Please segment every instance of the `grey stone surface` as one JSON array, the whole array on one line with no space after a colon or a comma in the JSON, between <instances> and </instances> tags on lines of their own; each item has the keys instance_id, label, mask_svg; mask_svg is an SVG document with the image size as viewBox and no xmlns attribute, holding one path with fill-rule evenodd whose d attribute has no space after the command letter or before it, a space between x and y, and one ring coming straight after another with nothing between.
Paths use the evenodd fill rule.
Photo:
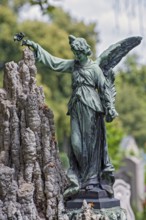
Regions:
<instances>
[{"instance_id":1,"label":"grey stone surface","mask_svg":"<svg viewBox=\"0 0 146 220\"><path fill-rule=\"evenodd\" d=\"M132 135L127 135L129 136L124 137L121 142L120 145L121 150L124 151L124 152L127 156L131 154L131 153L136 156L139 156L139 152L140 154L138 146L134 138L135 137L130 136Z\"/></svg>"},{"instance_id":2,"label":"grey stone surface","mask_svg":"<svg viewBox=\"0 0 146 220\"><path fill-rule=\"evenodd\" d=\"M125 209L127 214L127 219L130 220L135 220L135 217L133 211L131 207L130 200L131 192L130 185L125 182L125 181L121 179L117 179L114 184L114 188L113 186L115 198L119 199L120 201L121 208Z\"/></svg>"},{"instance_id":3,"label":"grey stone surface","mask_svg":"<svg viewBox=\"0 0 146 220\"><path fill-rule=\"evenodd\" d=\"M63 200L61 196L67 184L67 179L63 170L58 156L58 152L56 144L53 112L45 105L44 98L44 94L42 88L37 86L35 77L37 72L34 56L32 51L26 48L23 53L23 58L17 65L14 61L6 63L4 73L4 82L3 87L0 91L0 220L14 219L25 220L64 219L62 212L64 208Z\"/></svg>"},{"instance_id":4,"label":"grey stone surface","mask_svg":"<svg viewBox=\"0 0 146 220\"><path fill-rule=\"evenodd\" d=\"M122 179L130 185L131 189L131 205L133 205L138 211L142 211L143 209L143 204L145 192L144 179L144 161L140 158L138 158L134 156L129 156L124 159L122 163L122 166L117 174L116 173L116 178L121 179Z\"/></svg>"}]
</instances>

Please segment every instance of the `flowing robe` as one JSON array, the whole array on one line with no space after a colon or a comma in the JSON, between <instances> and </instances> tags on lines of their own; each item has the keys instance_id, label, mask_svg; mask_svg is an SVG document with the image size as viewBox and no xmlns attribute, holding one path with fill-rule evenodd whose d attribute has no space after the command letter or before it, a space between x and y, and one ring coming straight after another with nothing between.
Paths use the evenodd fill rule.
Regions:
<instances>
[{"instance_id":1,"label":"flowing robe","mask_svg":"<svg viewBox=\"0 0 146 220\"><path fill-rule=\"evenodd\" d=\"M68 104L68 114L70 115L71 133L71 145L69 151L69 155L70 167L68 171L68 175L72 185L77 186L80 188L85 188L91 184L100 185L100 179L101 175L104 171L109 172L113 172L113 167L109 159L107 150L106 135L104 121L104 115L107 109L111 107L111 102L110 97L106 88L106 81L102 72L97 63L89 59L85 65L81 66L78 61L74 60L68 60L55 57L50 54L46 51L39 45L31 41L32 46L35 50L36 59L42 62L52 70L60 72L67 72L72 74L72 94L70 100Z\"/></svg>"}]
</instances>

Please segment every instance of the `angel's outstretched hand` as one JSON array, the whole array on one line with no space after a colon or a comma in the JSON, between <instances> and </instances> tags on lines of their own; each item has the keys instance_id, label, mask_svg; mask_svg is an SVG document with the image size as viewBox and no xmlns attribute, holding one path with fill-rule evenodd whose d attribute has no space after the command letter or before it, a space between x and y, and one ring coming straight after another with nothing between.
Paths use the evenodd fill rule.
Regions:
<instances>
[{"instance_id":1,"label":"angel's outstretched hand","mask_svg":"<svg viewBox=\"0 0 146 220\"><path fill-rule=\"evenodd\" d=\"M22 46L32 46L32 41L28 40L23 40L22 42Z\"/></svg>"}]
</instances>

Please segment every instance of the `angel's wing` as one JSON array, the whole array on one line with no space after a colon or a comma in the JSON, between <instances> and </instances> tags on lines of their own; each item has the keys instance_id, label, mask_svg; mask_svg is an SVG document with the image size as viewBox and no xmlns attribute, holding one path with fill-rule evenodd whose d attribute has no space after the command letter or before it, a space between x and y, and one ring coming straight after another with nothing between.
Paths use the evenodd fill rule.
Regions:
<instances>
[{"instance_id":1,"label":"angel's wing","mask_svg":"<svg viewBox=\"0 0 146 220\"><path fill-rule=\"evenodd\" d=\"M100 67L102 70L106 80L106 88L111 101L111 108L115 109L115 103L116 91L114 82L115 80L115 75L113 70L111 69L113 68L117 65L126 54L135 47L141 43L142 37L129 37L131 38L127 38L117 43L112 45L106 50L98 57L97 62ZM106 121L109 122L110 122L119 114L115 111L117 110L114 110L112 115L109 111L106 115Z\"/></svg>"},{"instance_id":2,"label":"angel's wing","mask_svg":"<svg viewBox=\"0 0 146 220\"><path fill-rule=\"evenodd\" d=\"M107 76L108 72L108 71L110 68L114 68L128 52L141 43L142 37L136 36L138 37L130 37L116 43L112 45L107 49L98 57L97 62L100 67L102 70L105 76Z\"/></svg>"}]
</instances>

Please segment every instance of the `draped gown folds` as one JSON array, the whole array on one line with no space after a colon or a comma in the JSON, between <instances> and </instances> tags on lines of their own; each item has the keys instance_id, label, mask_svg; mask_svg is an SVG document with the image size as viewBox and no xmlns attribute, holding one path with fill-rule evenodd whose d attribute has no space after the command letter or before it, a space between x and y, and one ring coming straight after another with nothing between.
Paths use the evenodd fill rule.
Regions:
<instances>
[{"instance_id":1,"label":"draped gown folds","mask_svg":"<svg viewBox=\"0 0 146 220\"><path fill-rule=\"evenodd\" d=\"M78 61L74 60L67 60L55 57L50 54L37 44L31 41L32 46L35 50L36 59L42 62L52 70L60 72L66 72L72 74L72 94L70 100L68 104L68 115L70 115L71 133L71 145L69 149L69 155L70 167L68 171L68 175L71 182L73 186L79 186L79 188L85 188L91 184L96 185L100 185L100 179L101 175L104 171L108 172L112 172L114 169L110 162L107 149L106 136L105 126L104 121L104 116L107 109L111 107L110 96L106 88L106 81L104 76L102 72L97 63L89 59L85 65L81 66Z\"/></svg>"}]
</instances>

